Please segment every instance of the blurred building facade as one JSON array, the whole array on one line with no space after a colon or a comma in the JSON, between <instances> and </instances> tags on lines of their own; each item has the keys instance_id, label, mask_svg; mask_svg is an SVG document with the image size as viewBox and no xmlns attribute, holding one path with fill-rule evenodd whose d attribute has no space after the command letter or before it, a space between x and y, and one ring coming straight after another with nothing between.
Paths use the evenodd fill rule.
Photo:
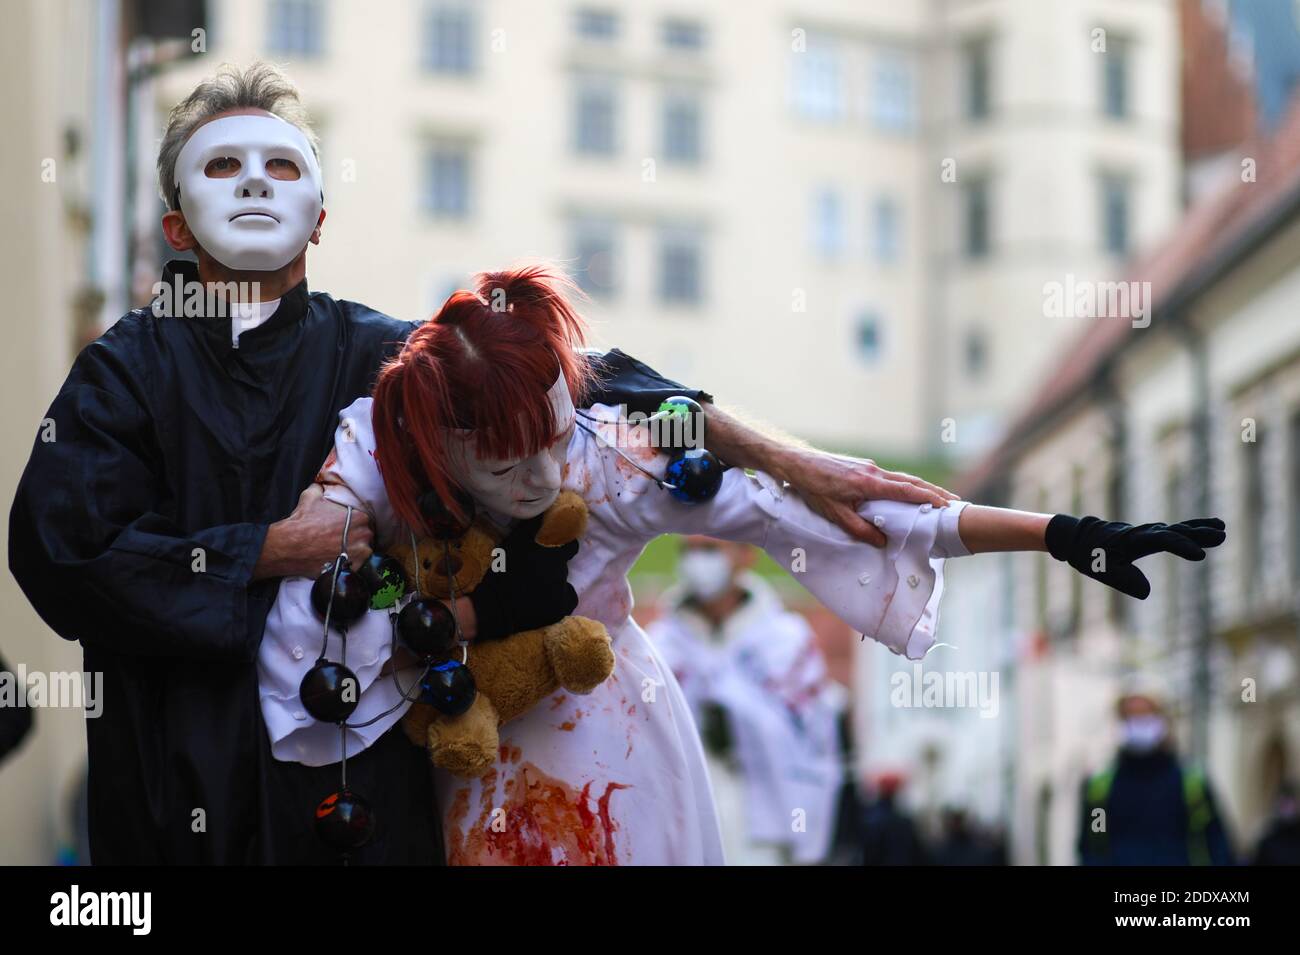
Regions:
<instances>
[{"instance_id":1,"label":"blurred building facade","mask_svg":"<svg viewBox=\"0 0 1300 955\"><path fill-rule=\"evenodd\" d=\"M1110 277L1135 251L1151 247L1175 225L1181 203L1178 4L1044 3L942 3L942 28L934 41L934 122L930 148L936 166L953 161L957 179L932 190L928 351L933 363L915 400L926 405L926 420L949 460L971 462L997 444L1012 410L1030 394L1039 377L1077 332L1077 324L1044 312L1044 287L1048 282L1088 284ZM986 821L1008 818L1015 798L1018 710L1012 705L1016 630L1006 599L1013 586L1010 568L990 557L973 564L950 563L940 639L953 646L936 648L922 668L864 645L857 667L860 774L894 770L911 777L906 797L931 817L945 804L964 806ZM900 707L890 690L910 686L932 673L946 680L986 679L990 697L982 707Z\"/></svg>"},{"instance_id":2,"label":"blurred building facade","mask_svg":"<svg viewBox=\"0 0 1300 955\"><path fill-rule=\"evenodd\" d=\"M1020 824L1018 846L1053 863L1071 861L1076 830L1078 785L1084 774L1104 766L1113 749L1113 703L1127 673L1158 676L1175 706L1179 748L1206 767L1222 795L1240 850L1253 842L1282 780L1295 777L1300 749L1300 662L1297 658L1300 581L1300 325L1293 308L1300 281L1300 114L1295 111L1270 143L1250 142L1241 151L1243 177L1193 209L1172 241L1132 269L1154 285L1155 314L1149 330L1100 323L1086 332L974 483L990 490L1000 481L1011 505L1042 510L1121 514L1131 520L1217 514L1228 522L1229 540L1209 561L1191 566L1167 556L1147 561L1154 594L1142 603L1111 597L1043 555L1013 556L1008 611L1021 640L1015 655L1018 767L1013 818ZM1267 171L1246 179L1255 164Z\"/></svg>"},{"instance_id":3,"label":"blurred building facade","mask_svg":"<svg viewBox=\"0 0 1300 955\"><path fill-rule=\"evenodd\" d=\"M124 236L119 228L111 236L95 229L96 187L111 175L113 158L95 147L99 126L90 90L108 79L96 71L119 59L99 44L99 23L78 0L8 6L0 39L0 74L6 94L0 101L0 122L6 130L0 165L7 187L0 196L0 275L9 305L5 347L0 353L6 392L0 424L7 453L0 462L7 508L44 414L86 333L98 325L104 295L96 278L112 270L113 240ZM77 708L36 710L33 733L0 767L0 801L7 807L0 819L0 864L54 862L58 848L74 841L70 809L85 761L84 714ZM80 672L81 647L56 638L39 619L9 574L0 577L0 614L5 622L0 652L9 666L43 674ZM119 188L106 202L121 201Z\"/></svg>"},{"instance_id":4,"label":"blurred building facade","mask_svg":"<svg viewBox=\"0 0 1300 955\"><path fill-rule=\"evenodd\" d=\"M1111 317L1090 321L1054 365L997 450L966 475L964 487L974 496L1032 510L1111 515L1134 522L1216 514L1228 521L1229 541L1204 564L1189 565L1168 556L1145 561L1154 592L1143 604L1105 592L1044 555L1019 555L955 566L953 573L958 607L983 590L989 596L984 615L1002 620L1000 668L1010 711L1002 751L974 746L982 759L1000 759L1016 861L1066 863L1074 859L1080 781L1113 757L1114 703L1124 681L1138 674L1161 685L1174 708L1180 751L1206 767L1222 795L1240 853L1253 844L1282 781L1295 778L1300 719L1296 650L1300 567L1300 321L1288 305L1300 275L1294 250L1300 197L1300 108L1268 119L1254 107L1255 78L1239 74L1242 58L1220 4L1183 3L1185 110L1199 118L1184 128L1190 208L1169 239L1116 274L1116 278L1150 283L1152 306L1149 327ZM958 641L977 630L962 618L947 634ZM1187 78L1192 72L1224 80L1213 87ZM1226 94L1243 106L1238 113L1220 108Z\"/></svg>"},{"instance_id":5,"label":"blurred building facade","mask_svg":"<svg viewBox=\"0 0 1300 955\"><path fill-rule=\"evenodd\" d=\"M890 702L890 682L913 670L910 664L867 652L858 663L868 769L904 770L917 780L909 795L922 810L955 803L1008 823L1016 863L1073 862L1079 782L1114 753L1113 704L1121 683L1135 673L1157 678L1177 707L1181 750L1207 766L1224 794L1241 849L1254 839L1281 778L1295 773L1294 583L1297 481L1292 366L1300 319L1286 315L1277 298L1282 240L1260 240L1287 211L1294 117L1261 101L1295 85L1300 56L1285 57L1298 33L1295 6L1184 0L1178 4L1183 172L1178 188L1188 209L1154 248L1148 241L1106 278L1150 283L1146 318L1108 317L1065 321L1064 342L1024 365L1033 384L994 453L985 453L960 478L960 490L973 499L1033 510L1099 514L1134 521L1216 514L1229 521L1229 546L1199 569L1171 559L1151 561L1154 596L1139 606L1085 581L1045 556L991 557L950 563L940 639L956 646L936 648L924 670L998 678L997 717L986 707L907 709ZM1266 446L1225 431L1235 413L1239 432L1262 421L1246 405L1267 404ZM1061 278L1042 271L1020 308L1045 320L1046 281ZM1258 703L1242 703L1243 679L1253 680ZM1246 237L1228 253L1228 234ZM1081 283L1096 278L1075 268Z\"/></svg>"}]
</instances>

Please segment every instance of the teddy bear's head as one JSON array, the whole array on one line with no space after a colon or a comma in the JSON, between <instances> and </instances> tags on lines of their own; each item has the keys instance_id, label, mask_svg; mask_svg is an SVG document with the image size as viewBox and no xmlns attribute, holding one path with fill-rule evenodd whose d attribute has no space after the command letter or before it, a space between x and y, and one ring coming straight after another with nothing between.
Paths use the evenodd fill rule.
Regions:
<instances>
[{"instance_id":1,"label":"teddy bear's head","mask_svg":"<svg viewBox=\"0 0 1300 955\"><path fill-rule=\"evenodd\" d=\"M497 541L487 523L479 519L463 536L445 542L426 539L418 541L418 562L412 559L412 549L409 542L400 542L390 550L391 556L401 561L408 580L413 589L418 578L421 594L442 599L450 598L453 586L457 594L464 594L472 591L481 581L489 568Z\"/></svg>"}]
</instances>

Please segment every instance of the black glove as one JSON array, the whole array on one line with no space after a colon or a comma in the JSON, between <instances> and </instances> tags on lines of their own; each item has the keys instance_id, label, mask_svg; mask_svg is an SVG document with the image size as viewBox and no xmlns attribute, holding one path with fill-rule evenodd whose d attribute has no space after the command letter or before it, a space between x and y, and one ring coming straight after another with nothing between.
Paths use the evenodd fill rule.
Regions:
<instances>
[{"instance_id":1,"label":"black glove","mask_svg":"<svg viewBox=\"0 0 1300 955\"><path fill-rule=\"evenodd\" d=\"M500 572L489 569L477 587L469 596L475 611L477 624L476 639L498 639L521 631L536 629L555 623L572 613L579 601L576 592L567 580L567 563L579 551L577 540L558 547L545 547L536 543L534 538L542 522L542 516L518 523L501 543L505 552L504 567Z\"/></svg>"},{"instance_id":2,"label":"black glove","mask_svg":"<svg viewBox=\"0 0 1300 955\"><path fill-rule=\"evenodd\" d=\"M1226 538L1224 521L1216 518L1198 519L1174 524L1152 523L1135 526L1118 522L1106 522L1092 516L1079 518L1059 513L1048 524L1045 536L1048 550L1054 558L1068 563L1081 573L1138 599L1145 599L1150 593L1150 582L1132 562L1153 553L1168 552L1188 560L1199 561L1206 557L1204 548L1219 546Z\"/></svg>"}]
</instances>

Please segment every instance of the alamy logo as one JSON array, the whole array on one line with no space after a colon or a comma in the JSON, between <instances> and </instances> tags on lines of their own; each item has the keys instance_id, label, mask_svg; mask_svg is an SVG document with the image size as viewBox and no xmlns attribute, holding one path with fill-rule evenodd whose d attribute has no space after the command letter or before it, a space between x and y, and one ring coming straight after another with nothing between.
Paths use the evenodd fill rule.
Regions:
<instances>
[{"instance_id":1,"label":"alamy logo","mask_svg":"<svg viewBox=\"0 0 1300 955\"><path fill-rule=\"evenodd\" d=\"M151 929L151 893L147 891L121 892L81 892L78 885L73 884L69 892L56 892L51 897L50 924L56 926L131 926L134 935L148 935Z\"/></svg>"},{"instance_id":2,"label":"alamy logo","mask_svg":"<svg viewBox=\"0 0 1300 955\"><path fill-rule=\"evenodd\" d=\"M255 303L261 300L260 282L205 282L186 280L179 273L174 275L171 283L160 281L153 283L152 292L151 312L158 318L200 317L232 314L232 309L239 303Z\"/></svg>"},{"instance_id":3,"label":"alamy logo","mask_svg":"<svg viewBox=\"0 0 1300 955\"><path fill-rule=\"evenodd\" d=\"M103 675L99 672L59 671L53 672L29 671L25 664L19 663L10 670L0 671L0 708L11 707L84 708L87 719L101 716Z\"/></svg>"},{"instance_id":4,"label":"alamy logo","mask_svg":"<svg viewBox=\"0 0 1300 955\"><path fill-rule=\"evenodd\" d=\"M1150 281L1093 281L1079 278L1068 272L1063 281L1049 281L1043 284L1043 313L1045 318L1115 318L1129 320L1134 328L1147 328L1151 321L1152 290Z\"/></svg>"},{"instance_id":5,"label":"alamy logo","mask_svg":"<svg viewBox=\"0 0 1300 955\"><path fill-rule=\"evenodd\" d=\"M966 672L933 670L926 672L920 663L915 663L911 671L899 670L892 674L890 680L891 691L889 699L892 706L903 708L977 708L982 718L995 718L999 711L999 673L995 671Z\"/></svg>"}]
</instances>

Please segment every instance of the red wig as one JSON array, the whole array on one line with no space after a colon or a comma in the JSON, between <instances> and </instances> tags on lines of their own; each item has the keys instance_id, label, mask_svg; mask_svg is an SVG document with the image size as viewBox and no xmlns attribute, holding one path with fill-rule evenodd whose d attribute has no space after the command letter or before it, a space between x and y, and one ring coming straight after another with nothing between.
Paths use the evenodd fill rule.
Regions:
<instances>
[{"instance_id":1,"label":"red wig","mask_svg":"<svg viewBox=\"0 0 1300 955\"><path fill-rule=\"evenodd\" d=\"M560 433L546 395L562 371L576 407L592 379L592 370L579 350L585 343L587 326L566 297L575 294L571 283L544 267L535 266L477 275L477 292L462 290L453 293L434 317L411 333L401 353L381 369L374 392L373 417L377 460L394 512L414 529L427 529L417 501L429 487L460 518L453 491L457 488L448 471L446 429L475 429L475 451L484 457L511 458L531 455L553 443Z\"/></svg>"}]
</instances>

